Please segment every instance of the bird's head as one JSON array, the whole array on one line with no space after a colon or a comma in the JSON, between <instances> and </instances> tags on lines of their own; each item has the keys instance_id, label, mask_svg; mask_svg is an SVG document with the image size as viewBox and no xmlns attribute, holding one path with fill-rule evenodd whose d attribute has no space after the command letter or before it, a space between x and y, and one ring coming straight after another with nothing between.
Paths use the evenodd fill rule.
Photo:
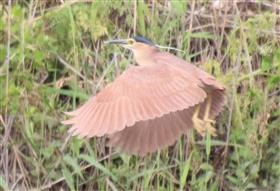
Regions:
<instances>
[{"instance_id":1,"label":"bird's head","mask_svg":"<svg viewBox=\"0 0 280 191\"><path fill-rule=\"evenodd\" d=\"M104 43L109 44L114 44L119 45L123 47L132 51L133 52L135 61L140 65L144 65L153 63L154 56L155 54L158 50L157 46L153 43L145 38L140 36L136 36L133 38L123 39L119 39L109 40Z\"/></svg>"},{"instance_id":2,"label":"bird's head","mask_svg":"<svg viewBox=\"0 0 280 191\"><path fill-rule=\"evenodd\" d=\"M114 44L119 45L125 48L133 51L134 53L146 51L150 49L154 49L156 48L155 44L145 38L141 36L134 36L136 37L125 39L117 39L105 41L106 44Z\"/></svg>"}]
</instances>

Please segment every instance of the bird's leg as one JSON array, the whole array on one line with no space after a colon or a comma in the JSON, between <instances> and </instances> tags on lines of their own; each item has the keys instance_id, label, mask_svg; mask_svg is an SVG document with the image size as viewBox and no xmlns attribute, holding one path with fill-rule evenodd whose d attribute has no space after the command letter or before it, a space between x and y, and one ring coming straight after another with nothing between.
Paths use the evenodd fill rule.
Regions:
<instances>
[{"instance_id":1,"label":"bird's leg","mask_svg":"<svg viewBox=\"0 0 280 191\"><path fill-rule=\"evenodd\" d=\"M204 124L205 126L205 121L204 121L198 117L200 109L200 105L197 105L195 108L194 115L193 113L192 119L194 126L194 127L202 137L203 136L205 135L205 129Z\"/></svg>"},{"instance_id":2,"label":"bird's leg","mask_svg":"<svg viewBox=\"0 0 280 191\"><path fill-rule=\"evenodd\" d=\"M203 130L207 130L212 136L217 136L216 131L216 130L213 126L214 123L215 125L215 120L213 120L209 118L211 105L212 103L212 98L210 94L207 98L205 111L204 115L203 120L205 123L205 127L204 127L205 129Z\"/></svg>"},{"instance_id":3,"label":"bird's leg","mask_svg":"<svg viewBox=\"0 0 280 191\"><path fill-rule=\"evenodd\" d=\"M214 123L215 125L215 120L213 120L209 118L211 105L212 103L212 98L210 94L208 97L207 97L205 110L203 119L200 119L199 116L200 109L200 105L197 105L195 108L194 113L192 117L192 122L193 120L194 127L198 132L201 136L205 136L206 129L212 136L216 136L216 130L213 126Z\"/></svg>"}]
</instances>

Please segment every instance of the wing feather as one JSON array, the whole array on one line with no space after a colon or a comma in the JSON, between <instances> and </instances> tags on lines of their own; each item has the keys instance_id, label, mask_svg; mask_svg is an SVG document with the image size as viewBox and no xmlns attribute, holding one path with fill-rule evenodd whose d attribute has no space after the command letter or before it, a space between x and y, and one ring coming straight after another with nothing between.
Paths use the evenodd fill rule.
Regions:
<instances>
[{"instance_id":1,"label":"wing feather","mask_svg":"<svg viewBox=\"0 0 280 191\"><path fill-rule=\"evenodd\" d=\"M96 127L99 127L96 130L96 135L99 136L103 136L108 130L110 126L109 124L110 120L109 115L108 115L110 111L111 107L112 104L107 104L109 103L105 104L104 105L104 109L100 115L98 121L97 119Z\"/></svg>"},{"instance_id":2,"label":"wing feather","mask_svg":"<svg viewBox=\"0 0 280 191\"><path fill-rule=\"evenodd\" d=\"M83 121L80 126L75 127L75 125L71 128L76 128L77 130L82 129L83 129L84 132L83 135L88 137L89 138L93 136L90 136L94 133L92 133L93 131L96 132L99 128L99 126L97 124L100 119L101 116L104 109L101 104L98 104L96 110L91 112L92 114L88 119ZM96 128L92 129L90 128L86 128L89 126L94 126L92 125L96 125ZM87 132L87 136L86 134Z\"/></svg>"},{"instance_id":3,"label":"wing feather","mask_svg":"<svg viewBox=\"0 0 280 191\"><path fill-rule=\"evenodd\" d=\"M86 102L87 103L81 106L77 109L71 112L65 112L66 114L72 116L76 116L80 114L82 114L80 113L89 108L90 108L94 107L96 103L96 101L95 97L92 97Z\"/></svg>"},{"instance_id":4,"label":"wing feather","mask_svg":"<svg viewBox=\"0 0 280 191\"><path fill-rule=\"evenodd\" d=\"M99 123L100 120L103 116L103 112L105 109L104 105L98 104L95 110L92 110L88 112L88 115L84 115L87 117L81 117L80 122L74 124L74 125L72 128L72 130L73 128L75 133L72 135L79 135L79 133L82 137L87 136L91 135L88 133L92 130L88 128L87 129L87 125L93 125L93 121L97 122L96 123L96 127L95 131L98 130L98 126L99 127L97 123Z\"/></svg>"},{"instance_id":5,"label":"wing feather","mask_svg":"<svg viewBox=\"0 0 280 191\"><path fill-rule=\"evenodd\" d=\"M112 131L116 131L117 130L117 126L118 127L121 125L119 115L119 108L118 101L112 104L112 112L111 125ZM94 129L93 127L92 129Z\"/></svg>"},{"instance_id":6,"label":"wing feather","mask_svg":"<svg viewBox=\"0 0 280 191\"><path fill-rule=\"evenodd\" d=\"M133 132L133 129L130 129L128 132L127 136L126 136L135 138L134 144L132 146L131 144L129 149L136 153L140 151L142 147L143 140L143 136L145 136L144 132L145 133L146 132L145 128L147 125L147 121L144 121L140 123L136 125L135 125L138 129L137 136L135 137L136 136L131 136ZM120 133L120 137L122 138L123 141L123 137ZM120 149L122 149L121 146Z\"/></svg>"},{"instance_id":7,"label":"wing feather","mask_svg":"<svg viewBox=\"0 0 280 191\"><path fill-rule=\"evenodd\" d=\"M199 84L199 82L203 82L205 85L214 87L214 89L225 90L224 86L215 79L215 77L209 74L197 67L192 64L190 64L185 61L184 60L169 53L159 53L155 60L159 63L164 63L168 65L174 69L181 70L179 71L186 74L184 76L194 83Z\"/></svg>"},{"instance_id":8,"label":"wing feather","mask_svg":"<svg viewBox=\"0 0 280 191\"><path fill-rule=\"evenodd\" d=\"M188 115L187 108L186 110L174 112L165 115L161 117L150 120L137 122L136 124L131 127L128 127L121 131L114 134L110 135L109 146L114 146L128 153L142 155L156 151L157 149L165 147L174 143L178 137L184 133L186 133L186 129L191 128L193 126L188 126L187 122L191 119L184 115ZM188 119L186 120L180 119L182 115ZM118 139L118 142L114 141Z\"/></svg>"},{"instance_id":9,"label":"wing feather","mask_svg":"<svg viewBox=\"0 0 280 191\"><path fill-rule=\"evenodd\" d=\"M167 64L160 64L158 63L153 65L132 67L126 71L113 82L104 88L104 89L75 111L68 113L73 117L63 123L72 125L69 131L73 133L73 135L78 135L90 137L95 136L102 136L106 134L112 134L131 126L140 121L150 120L155 118L159 118L169 113L185 109L204 101L207 96L203 89L200 88L198 83L194 83L186 78L185 73L183 73L179 70Z\"/></svg>"},{"instance_id":10,"label":"wing feather","mask_svg":"<svg viewBox=\"0 0 280 191\"><path fill-rule=\"evenodd\" d=\"M70 133L74 135L77 135L84 131L86 126L83 125L88 122L89 122L92 117L94 117L94 114L98 112L98 109L100 109L100 107L98 107L98 104L93 106L93 109L92 109L89 107L85 107L85 108L81 113L81 115L74 116L71 120L75 121L71 123L73 123L73 126L67 131Z\"/></svg>"}]
</instances>

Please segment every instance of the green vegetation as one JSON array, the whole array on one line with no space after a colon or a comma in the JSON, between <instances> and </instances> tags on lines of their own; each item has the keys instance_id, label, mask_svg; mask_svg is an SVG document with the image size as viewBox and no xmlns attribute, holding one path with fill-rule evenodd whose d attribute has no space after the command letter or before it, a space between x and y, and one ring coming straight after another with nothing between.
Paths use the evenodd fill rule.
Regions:
<instances>
[{"instance_id":1,"label":"green vegetation","mask_svg":"<svg viewBox=\"0 0 280 191\"><path fill-rule=\"evenodd\" d=\"M62 188L66 190L211 190L280 190L280 35L279 4L259 1L251 1L235 4L230 1L226 3L214 4L210 1L149 1L145 3L132 1L108 1L80 2L72 0L57 1L25 0L6 0L0 2L0 190L58 190ZM129 52L114 46L104 46L103 41L111 38L132 36L140 33L160 45L176 47L185 52L172 52L189 61L201 61L198 66L211 73L227 86L227 102L223 113L218 119L217 125L219 136L214 138L207 137L203 139L194 130L188 139L184 136L173 146L142 158L128 155L104 148L104 139L82 140L70 137L67 132L68 127L59 123L65 118L63 112L71 110L81 104L91 95L110 82L133 61Z\"/></svg>"}]
</instances>

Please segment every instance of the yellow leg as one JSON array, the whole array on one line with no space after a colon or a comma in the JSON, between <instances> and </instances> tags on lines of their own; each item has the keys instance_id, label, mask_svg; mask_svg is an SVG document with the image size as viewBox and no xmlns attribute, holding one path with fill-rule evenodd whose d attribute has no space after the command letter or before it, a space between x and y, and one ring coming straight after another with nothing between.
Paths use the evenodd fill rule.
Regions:
<instances>
[{"instance_id":1,"label":"yellow leg","mask_svg":"<svg viewBox=\"0 0 280 191\"><path fill-rule=\"evenodd\" d=\"M210 109L212 102L212 98L210 94L207 99L207 100L204 116L203 121L205 121L206 122L205 127L206 130L213 136L217 136L216 131L216 130L213 126L214 123L215 125L215 121L209 118L210 113Z\"/></svg>"},{"instance_id":2,"label":"yellow leg","mask_svg":"<svg viewBox=\"0 0 280 191\"><path fill-rule=\"evenodd\" d=\"M200 119L198 115L199 115L200 107L200 105L196 106L195 109L194 113L192 117L192 122L193 120L194 127L198 132L201 136L205 136L206 129L212 136L216 136L216 130L213 126L214 123L215 125L215 121L209 118L211 105L212 103L212 97L209 95L206 102L206 106L204 115L203 119Z\"/></svg>"},{"instance_id":3,"label":"yellow leg","mask_svg":"<svg viewBox=\"0 0 280 191\"><path fill-rule=\"evenodd\" d=\"M201 136L205 136L205 131L204 124L205 122L198 117L200 109L200 105L197 105L195 108L194 115L193 113L192 119L194 126L194 127L198 132Z\"/></svg>"}]
</instances>

